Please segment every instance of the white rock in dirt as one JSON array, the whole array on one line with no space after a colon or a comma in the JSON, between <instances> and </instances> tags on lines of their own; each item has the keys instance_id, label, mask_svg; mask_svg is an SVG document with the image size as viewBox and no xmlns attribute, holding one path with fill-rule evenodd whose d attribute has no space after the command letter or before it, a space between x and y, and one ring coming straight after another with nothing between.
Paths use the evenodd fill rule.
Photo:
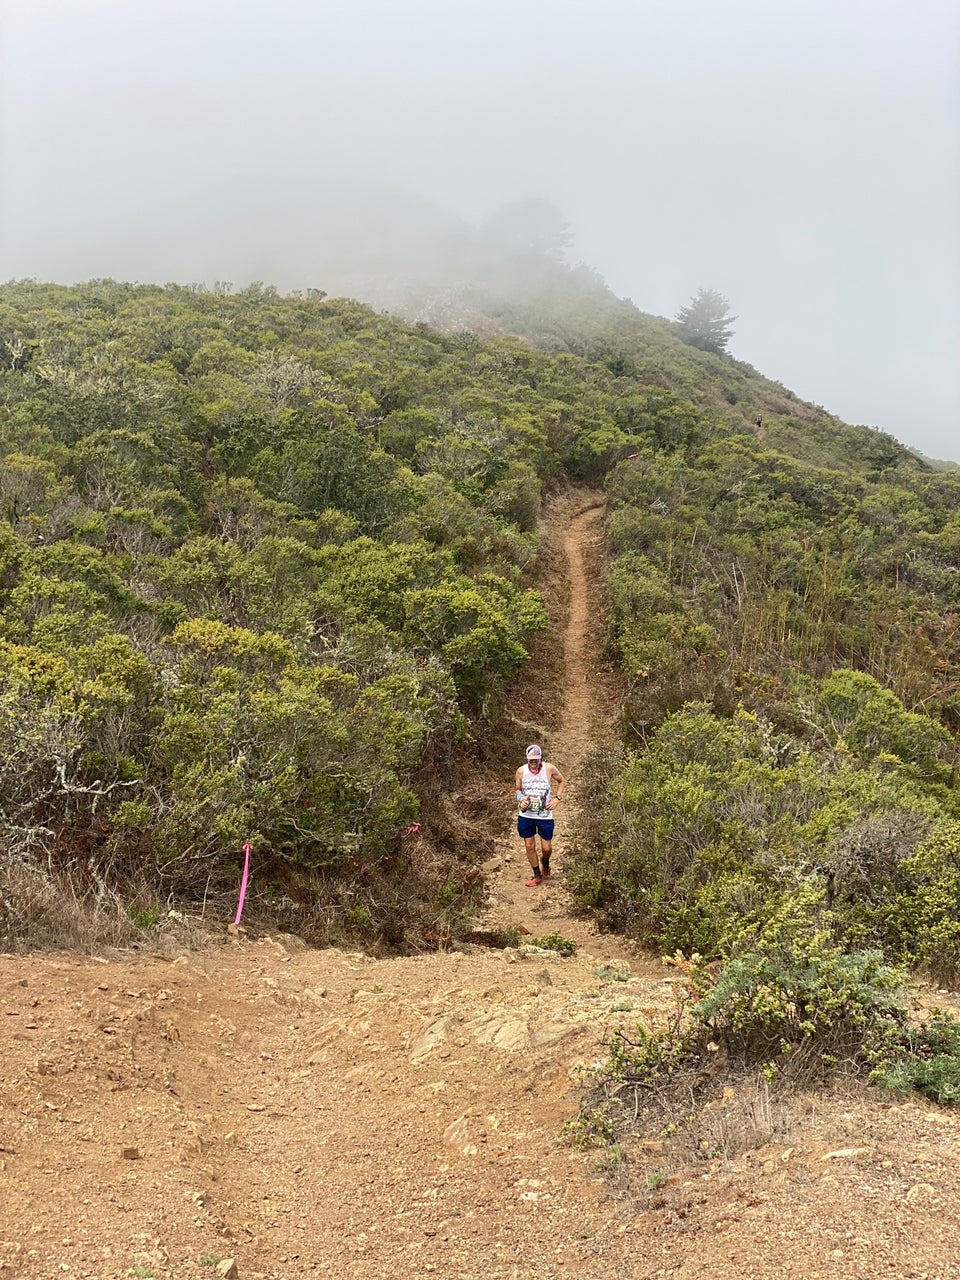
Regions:
<instances>
[{"instance_id":1,"label":"white rock in dirt","mask_svg":"<svg viewBox=\"0 0 960 1280\"><path fill-rule=\"evenodd\" d=\"M533 958L545 960L551 963L560 963L566 958L554 949L543 948L527 943L521 945L518 950L519 955L523 958Z\"/></svg>"},{"instance_id":2,"label":"white rock in dirt","mask_svg":"<svg viewBox=\"0 0 960 1280\"><path fill-rule=\"evenodd\" d=\"M471 1023L470 1027L479 1043L492 1045L507 1052L523 1051L530 1048L530 1033L527 1021L516 1017L505 1016L501 1013L488 1015Z\"/></svg>"},{"instance_id":3,"label":"white rock in dirt","mask_svg":"<svg viewBox=\"0 0 960 1280\"><path fill-rule=\"evenodd\" d=\"M872 1149L868 1147L851 1147L828 1152L822 1156L821 1160L853 1159L862 1156L867 1156L872 1154Z\"/></svg>"},{"instance_id":4,"label":"white rock in dirt","mask_svg":"<svg viewBox=\"0 0 960 1280\"><path fill-rule=\"evenodd\" d=\"M936 1196L936 1188L932 1185L928 1183L919 1183L910 1187L906 1194L906 1202L913 1203L922 1200L930 1199Z\"/></svg>"},{"instance_id":5,"label":"white rock in dirt","mask_svg":"<svg viewBox=\"0 0 960 1280\"><path fill-rule=\"evenodd\" d=\"M411 1059L415 1060L426 1055L439 1043L444 1039L452 1018L448 1015L431 1020L416 1037L410 1047L410 1053Z\"/></svg>"},{"instance_id":6,"label":"white rock in dirt","mask_svg":"<svg viewBox=\"0 0 960 1280\"><path fill-rule=\"evenodd\" d=\"M582 1025L559 1022L550 1022L530 1029L529 1035L531 1046L535 1048L556 1044L585 1030Z\"/></svg>"},{"instance_id":7,"label":"white rock in dirt","mask_svg":"<svg viewBox=\"0 0 960 1280\"><path fill-rule=\"evenodd\" d=\"M225 1259L218 1263L216 1267L216 1275L224 1280L239 1280L239 1274L235 1260L231 1258Z\"/></svg>"},{"instance_id":8,"label":"white rock in dirt","mask_svg":"<svg viewBox=\"0 0 960 1280\"><path fill-rule=\"evenodd\" d=\"M455 1147L462 1147L466 1141L469 1133L469 1121L466 1116L461 1115L444 1129L442 1137L444 1144Z\"/></svg>"}]
</instances>

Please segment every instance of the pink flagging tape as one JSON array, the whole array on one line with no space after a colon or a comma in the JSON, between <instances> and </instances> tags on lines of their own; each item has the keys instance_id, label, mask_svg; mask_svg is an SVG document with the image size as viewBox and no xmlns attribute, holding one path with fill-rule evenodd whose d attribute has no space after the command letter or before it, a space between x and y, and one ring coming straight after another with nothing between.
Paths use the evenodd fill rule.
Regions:
<instances>
[{"instance_id":1,"label":"pink flagging tape","mask_svg":"<svg viewBox=\"0 0 960 1280\"><path fill-rule=\"evenodd\" d=\"M251 842L246 842L243 847L245 857L240 889L238 904L234 925L239 925L243 910L249 876L250 858L252 847Z\"/></svg>"}]
</instances>

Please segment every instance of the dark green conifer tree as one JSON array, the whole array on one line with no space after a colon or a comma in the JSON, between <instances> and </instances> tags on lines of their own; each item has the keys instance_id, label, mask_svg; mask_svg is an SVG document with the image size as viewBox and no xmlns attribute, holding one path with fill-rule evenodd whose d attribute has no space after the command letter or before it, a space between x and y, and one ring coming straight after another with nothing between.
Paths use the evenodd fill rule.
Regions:
<instances>
[{"instance_id":1,"label":"dark green conifer tree","mask_svg":"<svg viewBox=\"0 0 960 1280\"><path fill-rule=\"evenodd\" d=\"M732 325L737 317L730 315L729 301L718 291L700 289L691 302L677 313L676 318L679 328L679 335L683 341L700 349L720 354L725 353L732 331Z\"/></svg>"}]
</instances>

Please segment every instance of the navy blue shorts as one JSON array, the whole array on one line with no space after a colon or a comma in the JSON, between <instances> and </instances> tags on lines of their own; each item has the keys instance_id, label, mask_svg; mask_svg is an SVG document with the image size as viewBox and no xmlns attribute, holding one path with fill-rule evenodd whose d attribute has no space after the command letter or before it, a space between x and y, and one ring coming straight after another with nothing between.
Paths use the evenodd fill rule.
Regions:
<instances>
[{"instance_id":1,"label":"navy blue shorts","mask_svg":"<svg viewBox=\"0 0 960 1280\"><path fill-rule=\"evenodd\" d=\"M555 824L555 820L551 818L541 820L533 819L521 814L517 820L517 829L520 837L526 839L538 835L545 841L552 841Z\"/></svg>"}]
</instances>

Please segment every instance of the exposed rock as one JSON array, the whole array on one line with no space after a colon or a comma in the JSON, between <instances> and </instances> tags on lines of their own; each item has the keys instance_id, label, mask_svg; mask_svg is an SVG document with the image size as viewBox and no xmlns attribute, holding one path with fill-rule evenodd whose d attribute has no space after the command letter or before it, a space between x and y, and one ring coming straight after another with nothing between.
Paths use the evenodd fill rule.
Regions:
<instances>
[{"instance_id":1,"label":"exposed rock","mask_svg":"<svg viewBox=\"0 0 960 1280\"><path fill-rule=\"evenodd\" d=\"M500 1049L510 1052L529 1049L531 1042L528 1024L525 1019L498 1012L474 1021L470 1026L479 1044L490 1044Z\"/></svg>"},{"instance_id":2,"label":"exposed rock","mask_svg":"<svg viewBox=\"0 0 960 1280\"><path fill-rule=\"evenodd\" d=\"M448 1016L442 1016L429 1022L411 1044L410 1049L411 1060L425 1056L438 1044L444 1039L452 1018Z\"/></svg>"},{"instance_id":3,"label":"exposed rock","mask_svg":"<svg viewBox=\"0 0 960 1280\"><path fill-rule=\"evenodd\" d=\"M447 1126L443 1132L442 1139L445 1144L454 1147L462 1147L469 1135L469 1121L466 1116L462 1115Z\"/></svg>"},{"instance_id":4,"label":"exposed rock","mask_svg":"<svg viewBox=\"0 0 960 1280\"><path fill-rule=\"evenodd\" d=\"M914 1203L932 1198L936 1195L936 1188L932 1185L928 1183L919 1183L910 1187L906 1194L906 1199L907 1203Z\"/></svg>"}]
</instances>

